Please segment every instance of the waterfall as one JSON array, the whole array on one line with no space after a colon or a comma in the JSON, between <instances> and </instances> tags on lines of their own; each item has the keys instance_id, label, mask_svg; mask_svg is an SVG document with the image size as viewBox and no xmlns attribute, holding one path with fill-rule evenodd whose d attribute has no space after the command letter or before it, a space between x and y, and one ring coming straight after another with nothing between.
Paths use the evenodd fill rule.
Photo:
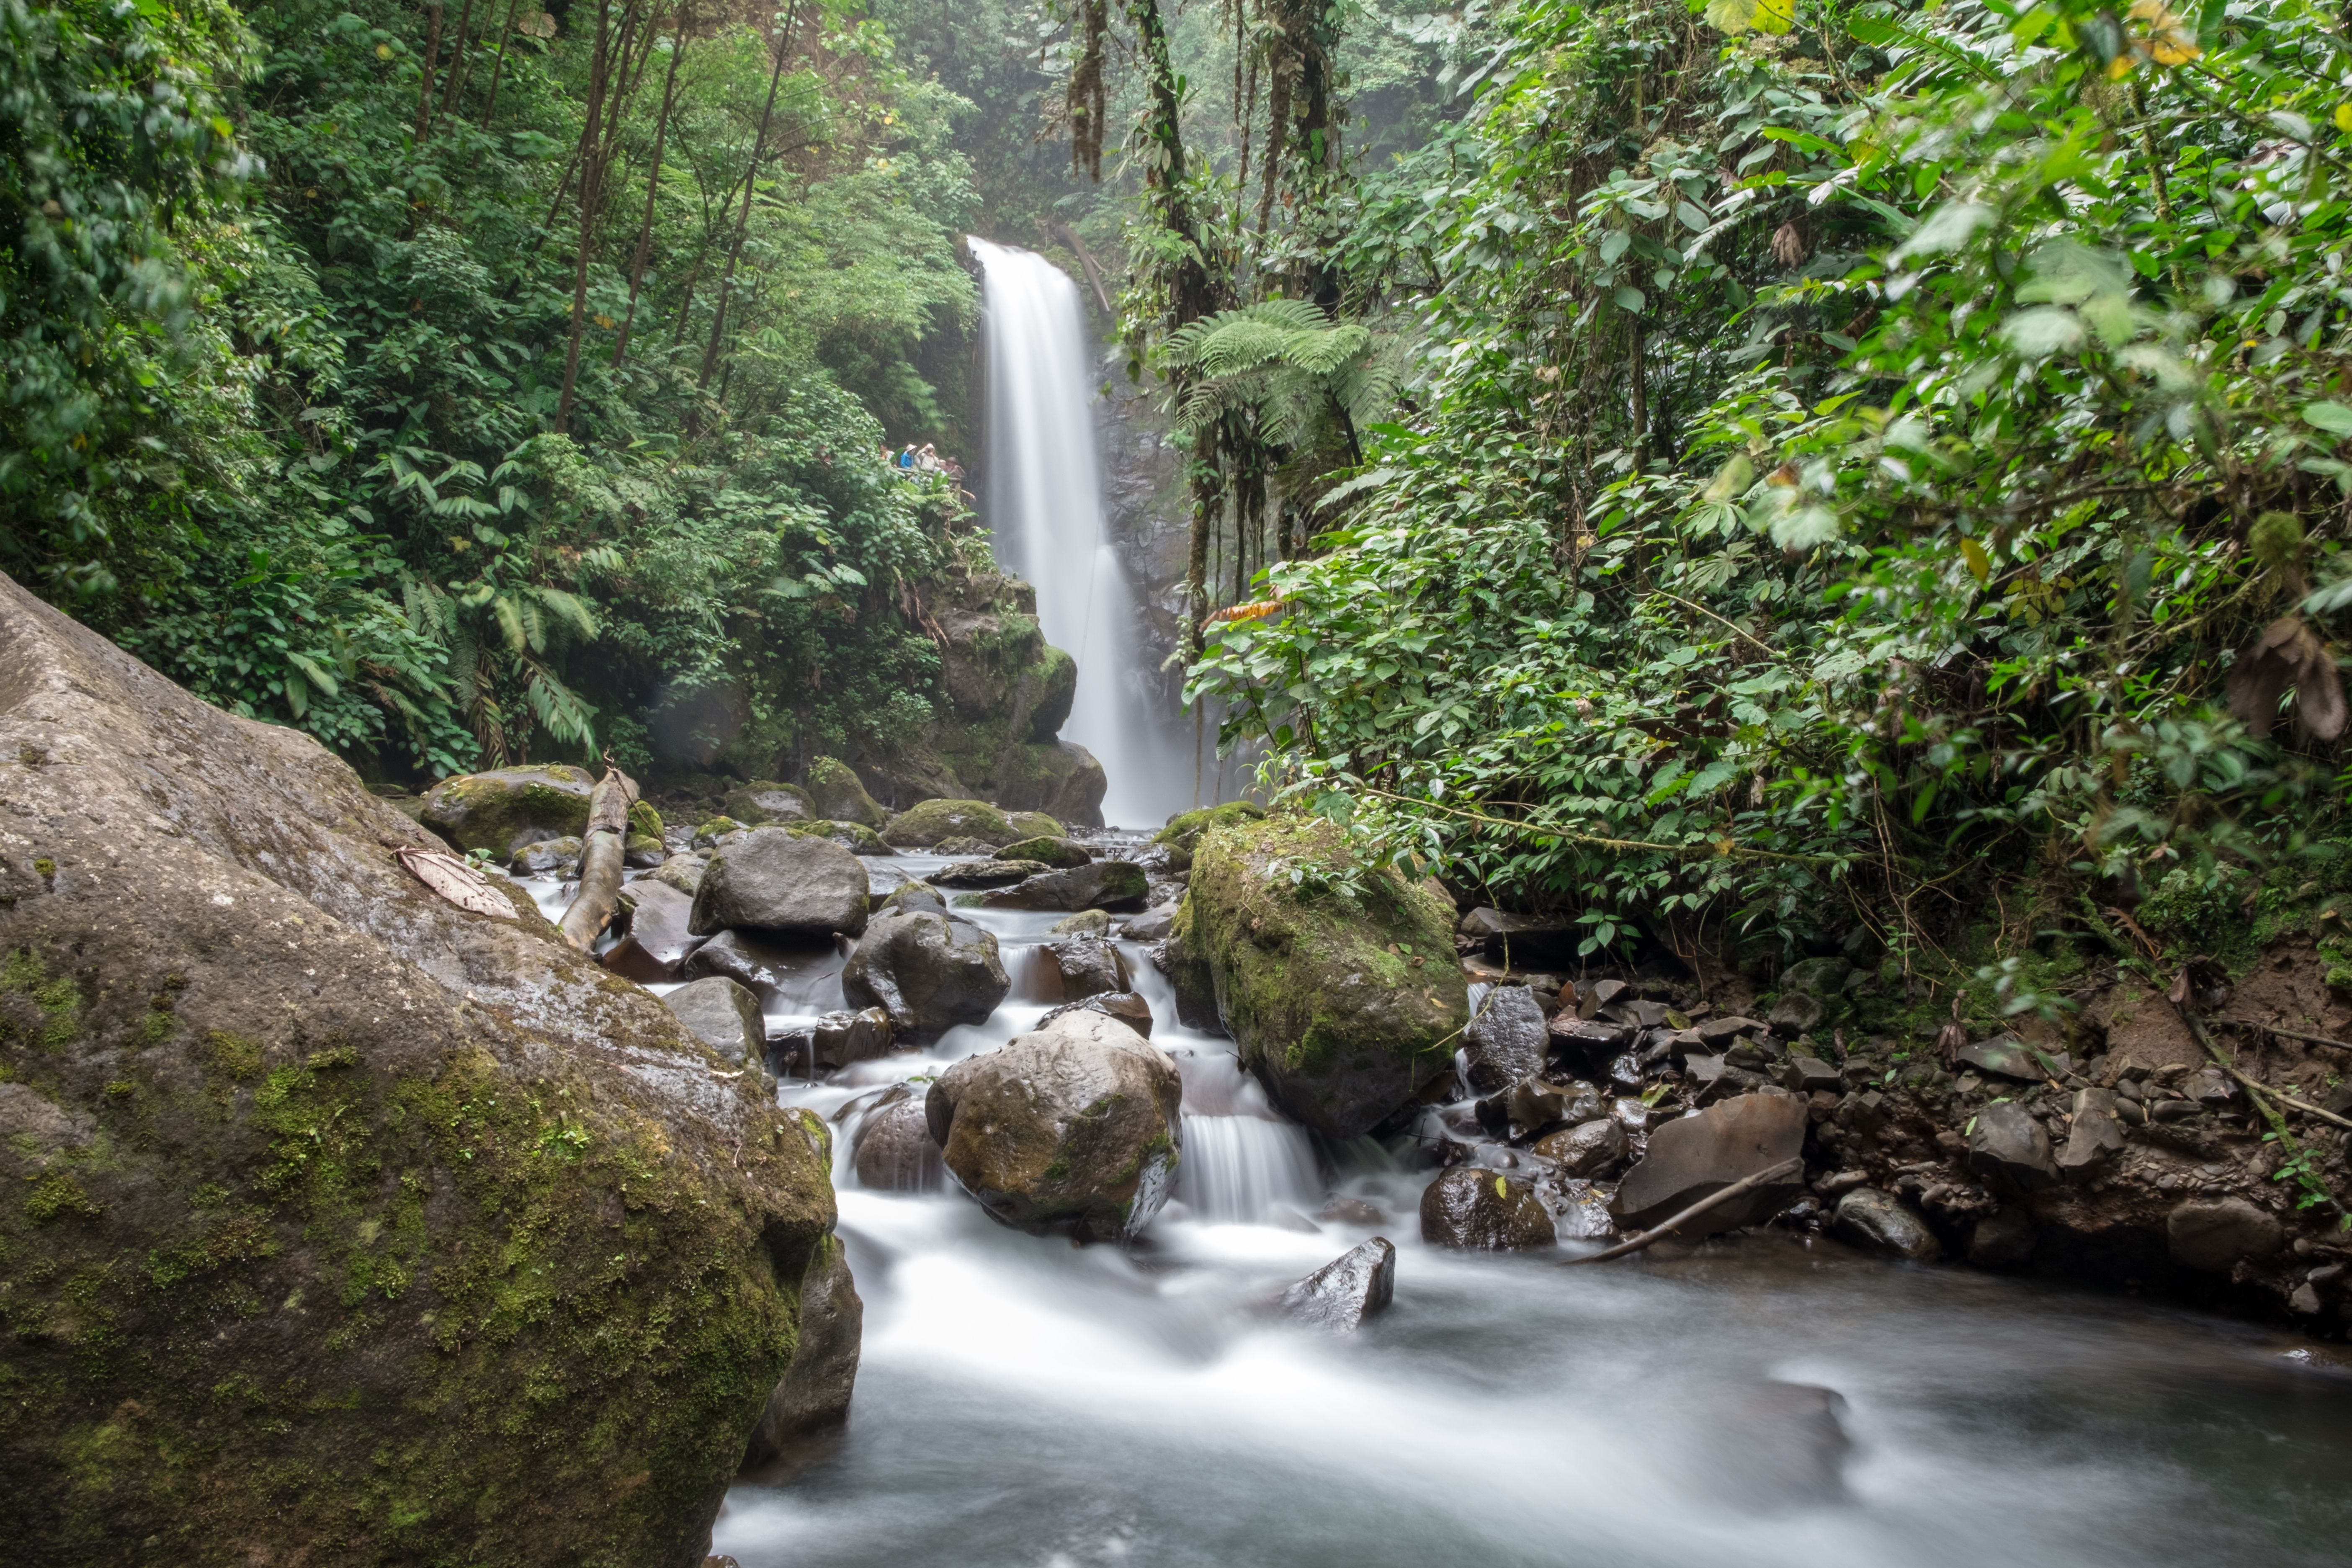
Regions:
<instances>
[{"instance_id":1,"label":"waterfall","mask_svg":"<svg viewBox=\"0 0 2352 1568\"><path fill-rule=\"evenodd\" d=\"M1191 762L1182 738L1158 710L1139 647L1139 609L1123 564L1107 536L1084 321L1076 287L1067 276L1038 255L971 237L970 246L984 272L984 313L989 381L987 513L1001 563L1034 585L1045 637L1077 661L1076 698L1061 734L1090 751L1107 772L1104 821L1131 826L1153 826L1193 804Z\"/></svg>"},{"instance_id":2,"label":"waterfall","mask_svg":"<svg viewBox=\"0 0 2352 1568\"><path fill-rule=\"evenodd\" d=\"M1182 1151L1177 1196L1204 1219L1252 1223L1264 1219L1269 1206L1279 1203L1296 1209L1312 1208L1322 1187L1307 1131L1276 1116L1260 1086L1229 1050L1196 1049L1176 1058L1184 1084Z\"/></svg>"}]
</instances>

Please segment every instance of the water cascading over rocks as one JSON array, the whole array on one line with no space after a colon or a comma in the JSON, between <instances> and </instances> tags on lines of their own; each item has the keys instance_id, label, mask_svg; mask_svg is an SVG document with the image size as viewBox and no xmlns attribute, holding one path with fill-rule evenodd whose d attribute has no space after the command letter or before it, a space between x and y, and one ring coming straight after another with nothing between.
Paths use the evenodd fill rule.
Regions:
<instances>
[{"instance_id":1,"label":"water cascading over rocks","mask_svg":"<svg viewBox=\"0 0 2352 1568\"><path fill-rule=\"evenodd\" d=\"M1001 560L1036 588L1038 616L1048 640L1077 660L1076 689L1064 733L1099 759L1109 781L1102 809L1105 821L1135 825L1156 823L1192 804L1192 762L1177 734L1156 713L1137 635L1139 614L1129 579L1106 533L1083 315L1075 283L1041 256L973 238L970 247L983 269L990 408L987 512Z\"/></svg>"}]
</instances>

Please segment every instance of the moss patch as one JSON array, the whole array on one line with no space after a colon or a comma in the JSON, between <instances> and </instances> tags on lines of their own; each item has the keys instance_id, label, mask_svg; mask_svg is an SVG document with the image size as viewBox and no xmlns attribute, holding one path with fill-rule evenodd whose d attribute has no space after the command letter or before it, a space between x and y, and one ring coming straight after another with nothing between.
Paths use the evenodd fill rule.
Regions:
<instances>
[{"instance_id":1,"label":"moss patch","mask_svg":"<svg viewBox=\"0 0 2352 1568\"><path fill-rule=\"evenodd\" d=\"M1449 1063L1451 1044L1468 1018L1466 989L1452 948L1453 909L1443 899L1388 868L1361 866L1339 828L1322 819L1293 816L1260 819L1244 813L1202 833L1175 934L1186 955L1209 970L1219 1009L1243 1051L1294 1116L1337 1136L1361 1132Z\"/></svg>"},{"instance_id":2,"label":"moss patch","mask_svg":"<svg viewBox=\"0 0 2352 1568\"><path fill-rule=\"evenodd\" d=\"M1266 814L1264 808L1247 801L1236 801L1182 813L1170 821L1153 838L1152 842L1170 845L1190 851L1195 848L1202 834L1213 827L1227 826L1265 819Z\"/></svg>"}]
</instances>

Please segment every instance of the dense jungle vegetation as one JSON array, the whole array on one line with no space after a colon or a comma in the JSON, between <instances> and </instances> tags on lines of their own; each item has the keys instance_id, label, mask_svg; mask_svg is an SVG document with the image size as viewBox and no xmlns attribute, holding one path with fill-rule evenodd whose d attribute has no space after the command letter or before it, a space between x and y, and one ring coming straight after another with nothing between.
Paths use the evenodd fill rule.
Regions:
<instances>
[{"instance_id":1,"label":"dense jungle vegetation","mask_svg":"<svg viewBox=\"0 0 2352 1568\"><path fill-rule=\"evenodd\" d=\"M919 367L929 343L968 331L976 295L954 247L977 203L969 163L949 142L954 97L900 66L887 33L858 13L810 3L753 13L700 0L630 0L601 9L502 0L31 5L3 6L5 411L0 415L0 563L198 693L241 712L300 725L363 763L430 775L515 759L571 760L606 747L640 768L667 699L733 676L751 693L744 744L766 758L799 736L822 750L927 721L933 647L896 607L950 549L949 488L889 480L880 444L945 431L940 392Z\"/></svg>"},{"instance_id":2,"label":"dense jungle vegetation","mask_svg":"<svg viewBox=\"0 0 2352 1568\"><path fill-rule=\"evenodd\" d=\"M1881 939L1900 956L1932 948L1989 903L2019 932L2118 909L2241 923L2269 892L2340 884L2346 705L2332 637L2352 599L2344 518L2352 483L2352 45L2337 13L2294 2L1523 0L1423 13L1387 0L800 2L769 14L693 1L1 5L6 116L0 545L8 569L204 694L388 765L428 772L606 746L641 759L667 698L748 674L762 746L919 726L933 661L911 596L967 540L947 489L888 482L872 454L886 438L969 445L972 280L955 252L963 227L1047 249L1084 277L1139 382L1160 389L1191 467L1192 690L1227 704L1226 742L1264 746L1268 784L1494 898L1577 910L1594 951Z\"/></svg>"},{"instance_id":3,"label":"dense jungle vegetation","mask_svg":"<svg viewBox=\"0 0 2352 1568\"><path fill-rule=\"evenodd\" d=\"M2344 268L2352 224L2352 53L2337 14L2300 4L1796 4L1784 0L1579 5L1527 0L1492 17L1498 37L1461 78L1465 115L1376 169L1329 153L1339 113L1292 90L1275 224L1264 195L1185 163L1162 93L1131 142L1155 176L1129 315L1193 435L1202 529L1243 593L1195 564L1208 636L1193 684L1234 702L1227 735L1265 741L1275 782L1463 883L1579 912L1589 949L1818 944L1867 933L1923 960L1982 912L2008 929L2007 1005L2034 1002L2016 956L2053 925L2128 927L2118 908L2207 943L2342 884L2345 705L2331 636L2352 595L2344 541L2352 401ZM1274 80L1310 83L1341 12L1266 10L1264 54Z\"/></svg>"}]
</instances>

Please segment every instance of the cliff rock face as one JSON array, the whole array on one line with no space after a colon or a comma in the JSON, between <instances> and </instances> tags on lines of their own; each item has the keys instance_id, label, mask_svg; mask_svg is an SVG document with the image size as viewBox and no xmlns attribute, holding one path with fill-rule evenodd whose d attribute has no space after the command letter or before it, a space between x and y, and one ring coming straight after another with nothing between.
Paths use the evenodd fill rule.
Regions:
<instances>
[{"instance_id":1,"label":"cliff rock face","mask_svg":"<svg viewBox=\"0 0 2352 1568\"><path fill-rule=\"evenodd\" d=\"M1055 738L1069 713L1076 689L1076 666L1068 654L1045 643L1035 615L1034 590L1020 580L987 573L962 573L933 585L925 613L940 640L940 715L919 740L891 752L869 752L856 759L856 767L884 803L902 810L926 798L979 798L1011 810L1043 811L1070 825L1101 826L1100 804L1108 784L1100 765L1084 748Z\"/></svg>"},{"instance_id":2,"label":"cliff rock face","mask_svg":"<svg viewBox=\"0 0 2352 1568\"><path fill-rule=\"evenodd\" d=\"M0 1532L19 1564L492 1562L689 1568L798 1341L799 1295L834 1222L824 1128L776 1107L646 993L572 951L519 895L512 920L464 911L425 889L393 852L437 845L307 737L214 710L0 577L0 1373L10 1416L0 1427Z\"/></svg>"}]
</instances>

